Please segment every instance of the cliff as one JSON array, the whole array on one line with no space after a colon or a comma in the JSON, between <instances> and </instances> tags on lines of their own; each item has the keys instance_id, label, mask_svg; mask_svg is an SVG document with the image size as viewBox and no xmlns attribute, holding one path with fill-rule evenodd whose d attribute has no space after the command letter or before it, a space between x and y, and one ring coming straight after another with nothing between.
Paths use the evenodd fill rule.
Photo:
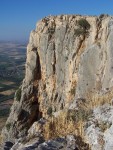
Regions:
<instances>
[{"instance_id":1,"label":"cliff","mask_svg":"<svg viewBox=\"0 0 113 150\"><path fill-rule=\"evenodd\" d=\"M111 129L113 128L112 121L113 114L112 109L113 87L113 18L106 15L102 15L98 17L91 16L69 15L62 15L58 16L50 16L44 18L37 23L35 30L31 32L28 46L27 47L26 74L22 84L16 93L10 115L2 132L3 141L10 141L15 142L15 139L22 139L22 137L28 137L28 135L32 138L36 136L34 132L41 135L41 137L45 140L61 137L65 137L69 135L73 135L81 138L81 141L89 145L89 149L96 150L108 149L113 148L113 135L111 133ZM43 118L43 125L39 125L40 118ZM78 150L80 145L78 143Z\"/></svg>"}]
</instances>

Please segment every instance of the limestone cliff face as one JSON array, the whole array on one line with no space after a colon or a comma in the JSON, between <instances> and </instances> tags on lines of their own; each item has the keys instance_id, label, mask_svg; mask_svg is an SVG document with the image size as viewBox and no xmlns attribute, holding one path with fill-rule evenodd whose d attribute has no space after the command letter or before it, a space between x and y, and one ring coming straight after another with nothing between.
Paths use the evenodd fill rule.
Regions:
<instances>
[{"instance_id":1,"label":"limestone cliff face","mask_svg":"<svg viewBox=\"0 0 113 150\"><path fill-rule=\"evenodd\" d=\"M88 16L70 15L63 15L59 16L50 16L43 19L37 23L35 30L31 32L30 37L29 43L27 49L26 72L21 88L21 98L19 102L15 99L14 103L12 107L11 112L6 124L10 126L9 132L5 127L3 131L6 139L13 140L22 136L26 134L31 125L37 120L43 117L47 118L47 110L51 107L53 112L56 113L63 109L67 109L76 101L80 98L86 98L89 93L102 95L104 93L112 91L113 85L113 18L109 16L99 17ZM82 35L78 36L74 33L78 27L77 21L82 18L86 19L90 25L89 34L87 37Z\"/></svg>"}]
</instances>

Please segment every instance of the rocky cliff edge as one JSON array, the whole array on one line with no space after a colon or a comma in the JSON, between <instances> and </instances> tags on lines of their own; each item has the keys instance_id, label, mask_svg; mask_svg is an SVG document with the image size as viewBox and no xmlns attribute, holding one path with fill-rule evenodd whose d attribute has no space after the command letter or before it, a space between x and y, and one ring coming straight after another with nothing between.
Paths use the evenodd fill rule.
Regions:
<instances>
[{"instance_id":1,"label":"rocky cliff edge","mask_svg":"<svg viewBox=\"0 0 113 150\"><path fill-rule=\"evenodd\" d=\"M71 136L79 137L81 142L85 143L86 149L99 150L104 150L113 149L112 117L113 117L112 107L113 89L113 17L106 15L102 15L98 17L92 16L68 15L61 15L59 16L52 16L46 17L39 21L36 26L36 29L31 32L28 46L27 47L26 74L22 84L15 94L14 103L11 109L11 112L2 133L2 137L3 141L10 141L17 144L16 146L16 150L24 145L33 138L39 141L36 137L41 137L43 142L50 139L55 139L59 136L65 138L70 135ZM80 149L80 144L76 144L76 148ZM43 120L41 124L39 120ZM14 146L11 150L15 150ZM21 144L19 146L19 139Z\"/></svg>"}]
</instances>

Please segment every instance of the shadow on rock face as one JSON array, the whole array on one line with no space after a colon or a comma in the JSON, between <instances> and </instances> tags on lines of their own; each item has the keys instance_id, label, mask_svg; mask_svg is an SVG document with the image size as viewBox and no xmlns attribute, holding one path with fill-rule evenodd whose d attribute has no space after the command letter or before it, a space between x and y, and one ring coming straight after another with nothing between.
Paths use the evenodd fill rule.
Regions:
<instances>
[{"instance_id":1,"label":"shadow on rock face","mask_svg":"<svg viewBox=\"0 0 113 150\"><path fill-rule=\"evenodd\" d=\"M5 142L4 146L4 150L10 150L14 144L12 142L8 141L6 142Z\"/></svg>"}]
</instances>

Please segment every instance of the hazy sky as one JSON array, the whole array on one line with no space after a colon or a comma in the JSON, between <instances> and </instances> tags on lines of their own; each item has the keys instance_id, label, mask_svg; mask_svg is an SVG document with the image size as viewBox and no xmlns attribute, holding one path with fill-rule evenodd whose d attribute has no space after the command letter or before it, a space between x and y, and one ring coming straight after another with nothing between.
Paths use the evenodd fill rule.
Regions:
<instances>
[{"instance_id":1,"label":"hazy sky","mask_svg":"<svg viewBox=\"0 0 113 150\"><path fill-rule=\"evenodd\" d=\"M113 0L0 0L0 40L10 40L8 41L15 40L28 40L30 31L34 29L35 29L36 22L41 19L41 18L51 14L51 15L64 14L73 14L92 15L98 15L103 13L112 15L113 13Z\"/></svg>"}]
</instances>

